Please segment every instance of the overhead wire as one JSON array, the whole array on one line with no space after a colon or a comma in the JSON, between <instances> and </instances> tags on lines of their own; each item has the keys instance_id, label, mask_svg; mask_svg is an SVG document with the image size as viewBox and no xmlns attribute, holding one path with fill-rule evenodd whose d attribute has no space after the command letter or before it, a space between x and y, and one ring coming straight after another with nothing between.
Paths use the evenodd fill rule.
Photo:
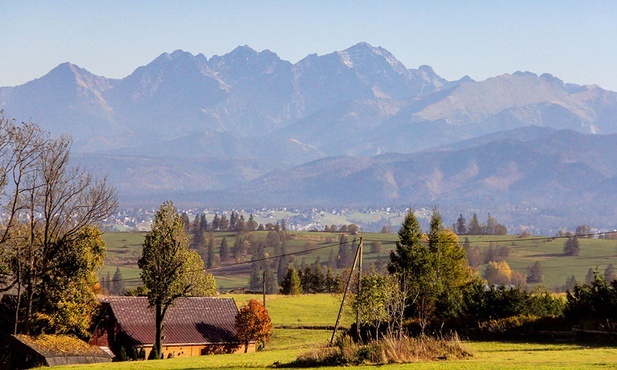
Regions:
<instances>
[{"instance_id":1,"label":"overhead wire","mask_svg":"<svg viewBox=\"0 0 617 370\"><path fill-rule=\"evenodd\" d=\"M289 252L281 255L269 256L253 260L240 261L206 269L190 270L186 272L196 272L203 271L210 272L218 270L228 269L243 265L286 257L294 255L298 255L309 254L315 251L339 246L340 242L332 243L318 246L314 248L310 248L295 252ZM583 238L593 238L602 235L614 234L616 232L597 232L593 233L574 235L565 235L549 237L545 236L531 237L511 239L479 240L470 240L469 244L503 243L518 242L551 241L558 239L565 239L574 237ZM590 264L579 264L581 265L559 266L543 266L542 269L587 267ZM388 245L394 245L399 241L391 241L376 239L370 239L364 238L364 242L379 242ZM141 278L124 278L110 281L141 281ZM510 248L522 248L527 246L515 245L517 246L507 246ZM511 268L511 270L525 270L528 268ZM476 237L478 235L469 235Z\"/></svg>"}]
</instances>

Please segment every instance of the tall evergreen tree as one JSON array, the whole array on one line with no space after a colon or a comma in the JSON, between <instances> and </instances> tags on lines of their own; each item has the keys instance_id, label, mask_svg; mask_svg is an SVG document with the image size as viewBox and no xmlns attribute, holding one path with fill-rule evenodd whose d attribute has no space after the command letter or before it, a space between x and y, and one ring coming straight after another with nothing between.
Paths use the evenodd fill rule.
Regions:
<instances>
[{"instance_id":1,"label":"tall evergreen tree","mask_svg":"<svg viewBox=\"0 0 617 370\"><path fill-rule=\"evenodd\" d=\"M344 234L340 234L339 241L339 250L337 258L337 262L336 267L339 268L344 268L348 266L349 254L348 238Z\"/></svg>"},{"instance_id":2,"label":"tall evergreen tree","mask_svg":"<svg viewBox=\"0 0 617 370\"><path fill-rule=\"evenodd\" d=\"M106 279L104 284L104 288L107 290L108 294L112 294L112 285L111 280L112 282L111 276L109 271L107 271L107 274Z\"/></svg>"},{"instance_id":3,"label":"tall evergreen tree","mask_svg":"<svg viewBox=\"0 0 617 370\"><path fill-rule=\"evenodd\" d=\"M209 229L209 227L205 213L202 213L200 216L199 226L201 231L204 232L208 231Z\"/></svg>"},{"instance_id":4,"label":"tall evergreen tree","mask_svg":"<svg viewBox=\"0 0 617 370\"><path fill-rule=\"evenodd\" d=\"M462 214L461 213L459 217L457 220L456 226L456 230L457 234L462 235L466 234L467 232L467 227L466 220Z\"/></svg>"},{"instance_id":5,"label":"tall evergreen tree","mask_svg":"<svg viewBox=\"0 0 617 370\"><path fill-rule=\"evenodd\" d=\"M221 262L226 262L229 258L230 257L230 253L226 237L223 237L220 247L219 254Z\"/></svg>"},{"instance_id":6,"label":"tall evergreen tree","mask_svg":"<svg viewBox=\"0 0 617 370\"><path fill-rule=\"evenodd\" d=\"M183 212L181 215L181 221L185 230L188 232L190 232L190 228L191 224L188 216L186 212Z\"/></svg>"},{"instance_id":7,"label":"tall evergreen tree","mask_svg":"<svg viewBox=\"0 0 617 370\"><path fill-rule=\"evenodd\" d=\"M254 231L257 229L258 225L256 221L254 219L253 214L250 214L247 224L247 230L250 231Z\"/></svg>"},{"instance_id":8,"label":"tall evergreen tree","mask_svg":"<svg viewBox=\"0 0 617 370\"><path fill-rule=\"evenodd\" d=\"M265 267L265 275L264 273L266 288L266 293L269 294L277 294L279 291L279 286L274 274L273 270L270 267L266 262Z\"/></svg>"},{"instance_id":9,"label":"tall evergreen tree","mask_svg":"<svg viewBox=\"0 0 617 370\"><path fill-rule=\"evenodd\" d=\"M496 227L498 224L495 218L492 217L490 213L488 213L486 227L485 225L485 230L484 234L490 235L494 235Z\"/></svg>"},{"instance_id":10,"label":"tall evergreen tree","mask_svg":"<svg viewBox=\"0 0 617 370\"><path fill-rule=\"evenodd\" d=\"M229 229L233 231L236 231L236 225L238 218L237 213L234 211L231 212L229 223Z\"/></svg>"},{"instance_id":11,"label":"tall evergreen tree","mask_svg":"<svg viewBox=\"0 0 617 370\"><path fill-rule=\"evenodd\" d=\"M569 238L565 241L563 251L565 255L570 256L579 256L580 252L580 247L577 235L572 237L567 237Z\"/></svg>"},{"instance_id":12,"label":"tall evergreen tree","mask_svg":"<svg viewBox=\"0 0 617 370\"><path fill-rule=\"evenodd\" d=\"M541 283L543 280L543 270L540 261L536 261L533 265L528 268L527 282L530 283Z\"/></svg>"},{"instance_id":13,"label":"tall evergreen tree","mask_svg":"<svg viewBox=\"0 0 617 370\"><path fill-rule=\"evenodd\" d=\"M208 242L207 249L206 263L206 267L209 269L213 267L214 263L214 238L210 238Z\"/></svg>"},{"instance_id":14,"label":"tall evergreen tree","mask_svg":"<svg viewBox=\"0 0 617 370\"><path fill-rule=\"evenodd\" d=\"M617 279L617 271L614 267L613 264L609 264L605 270L604 273L604 277L606 282L610 284L611 283L615 280Z\"/></svg>"},{"instance_id":15,"label":"tall evergreen tree","mask_svg":"<svg viewBox=\"0 0 617 370\"><path fill-rule=\"evenodd\" d=\"M595 275L594 270L590 267L587 272L587 273L585 277L585 282L590 285L594 280L595 279Z\"/></svg>"},{"instance_id":16,"label":"tall evergreen tree","mask_svg":"<svg viewBox=\"0 0 617 370\"><path fill-rule=\"evenodd\" d=\"M469 225L467 229L468 234L474 235L478 235L482 234L482 227L479 222L476 214L474 213L472 218L469 222Z\"/></svg>"},{"instance_id":17,"label":"tall evergreen tree","mask_svg":"<svg viewBox=\"0 0 617 370\"><path fill-rule=\"evenodd\" d=\"M302 293L301 283L300 282L300 278L296 269L290 266L285 273L284 278L281 284L282 288L282 293L288 295L297 295Z\"/></svg>"},{"instance_id":18,"label":"tall evergreen tree","mask_svg":"<svg viewBox=\"0 0 617 370\"><path fill-rule=\"evenodd\" d=\"M251 290L261 291L263 287L262 285L263 279L262 275L266 264L264 260L265 254L263 244L259 243L254 254L252 256L251 260L253 261L251 265L251 272L249 280L249 285Z\"/></svg>"},{"instance_id":19,"label":"tall evergreen tree","mask_svg":"<svg viewBox=\"0 0 617 370\"><path fill-rule=\"evenodd\" d=\"M329 257L328 260L328 268L332 270L336 269L337 267L337 255L333 247L330 251Z\"/></svg>"},{"instance_id":20,"label":"tall evergreen tree","mask_svg":"<svg viewBox=\"0 0 617 370\"><path fill-rule=\"evenodd\" d=\"M231 250L231 254L235 260L239 260L245 253L245 240L244 236L238 233L236 235L234 244Z\"/></svg>"},{"instance_id":21,"label":"tall evergreen tree","mask_svg":"<svg viewBox=\"0 0 617 370\"><path fill-rule=\"evenodd\" d=\"M290 261L289 256L285 255L287 254L286 246L283 244L281 247L280 253L281 257L280 256L277 262L277 281L279 285L282 285L283 280L287 271Z\"/></svg>"},{"instance_id":22,"label":"tall evergreen tree","mask_svg":"<svg viewBox=\"0 0 617 370\"><path fill-rule=\"evenodd\" d=\"M119 268L120 267L117 267L115 272L113 278L111 286L111 294L114 295L123 295L125 290L125 283L123 279L122 274Z\"/></svg>"},{"instance_id":23,"label":"tall evergreen tree","mask_svg":"<svg viewBox=\"0 0 617 370\"><path fill-rule=\"evenodd\" d=\"M229 221L226 216L225 214L222 214L220 219L219 226L220 230L226 231L229 230Z\"/></svg>"},{"instance_id":24,"label":"tall evergreen tree","mask_svg":"<svg viewBox=\"0 0 617 370\"><path fill-rule=\"evenodd\" d=\"M216 231L221 229L220 220L220 219L218 215L219 214L215 214L215 215L212 221L211 226L212 230Z\"/></svg>"}]
</instances>

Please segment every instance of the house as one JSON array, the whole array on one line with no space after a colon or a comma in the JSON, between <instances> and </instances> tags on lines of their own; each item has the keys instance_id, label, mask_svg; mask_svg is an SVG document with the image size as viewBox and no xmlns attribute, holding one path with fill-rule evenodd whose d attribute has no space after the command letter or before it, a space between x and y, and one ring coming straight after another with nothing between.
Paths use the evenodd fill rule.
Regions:
<instances>
[{"instance_id":1,"label":"house","mask_svg":"<svg viewBox=\"0 0 617 370\"><path fill-rule=\"evenodd\" d=\"M235 317L239 311L233 298L203 297L187 297L177 299L167 312L163 322L162 351L165 357L184 357L220 353L229 353L244 352L244 344L238 340L235 325ZM155 341L155 310L149 306L147 297L107 297L101 299L102 306L89 344L110 348L118 357L123 349L129 356L144 351L147 358ZM249 343L248 352L255 351L255 343Z\"/></svg>"}]
</instances>

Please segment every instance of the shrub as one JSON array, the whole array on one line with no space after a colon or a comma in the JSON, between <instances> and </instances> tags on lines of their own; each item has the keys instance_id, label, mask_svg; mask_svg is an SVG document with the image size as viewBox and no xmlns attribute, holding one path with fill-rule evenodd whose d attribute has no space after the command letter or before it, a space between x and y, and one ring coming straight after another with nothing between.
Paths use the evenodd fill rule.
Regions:
<instances>
[{"instance_id":1,"label":"shrub","mask_svg":"<svg viewBox=\"0 0 617 370\"><path fill-rule=\"evenodd\" d=\"M148 360L153 360L160 359L161 356L160 355L156 346L157 345L153 345L151 352L149 353Z\"/></svg>"},{"instance_id":2,"label":"shrub","mask_svg":"<svg viewBox=\"0 0 617 370\"><path fill-rule=\"evenodd\" d=\"M617 325L613 324L617 319L617 281L613 281L609 283L596 271L593 281L589 284L575 285L573 292L567 292L567 302L565 310L565 316L568 321L574 325L578 325L586 329L598 329L612 331L617 330Z\"/></svg>"}]
</instances>

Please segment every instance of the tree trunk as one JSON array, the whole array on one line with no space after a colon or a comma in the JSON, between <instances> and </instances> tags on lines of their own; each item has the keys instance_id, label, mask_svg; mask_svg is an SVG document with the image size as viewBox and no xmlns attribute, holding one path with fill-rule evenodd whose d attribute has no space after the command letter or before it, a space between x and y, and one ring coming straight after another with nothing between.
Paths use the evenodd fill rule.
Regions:
<instances>
[{"instance_id":1,"label":"tree trunk","mask_svg":"<svg viewBox=\"0 0 617 370\"><path fill-rule=\"evenodd\" d=\"M159 354L159 357L162 353L162 324L163 318L162 311L162 307L161 303L156 303L155 308L156 313L155 322L156 329L155 346L156 347Z\"/></svg>"},{"instance_id":2,"label":"tree trunk","mask_svg":"<svg viewBox=\"0 0 617 370\"><path fill-rule=\"evenodd\" d=\"M249 342L250 341L246 340L245 345L245 349L244 353L247 353L248 352Z\"/></svg>"}]
</instances>

